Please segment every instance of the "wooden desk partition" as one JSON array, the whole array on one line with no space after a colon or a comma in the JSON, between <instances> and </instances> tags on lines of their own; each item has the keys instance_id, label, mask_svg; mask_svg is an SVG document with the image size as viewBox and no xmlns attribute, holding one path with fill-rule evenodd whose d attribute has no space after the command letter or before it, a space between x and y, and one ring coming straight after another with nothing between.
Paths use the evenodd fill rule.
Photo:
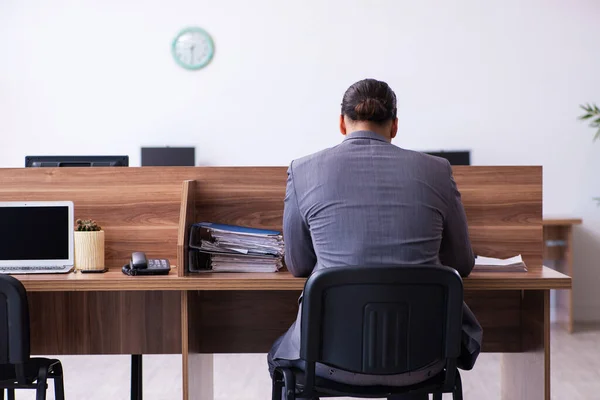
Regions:
<instances>
[{"instance_id":1,"label":"wooden desk partition","mask_svg":"<svg viewBox=\"0 0 600 400\"><path fill-rule=\"evenodd\" d=\"M542 171L541 167L476 167L454 166L454 176L462 195L474 251L478 254L494 257L509 257L520 253L533 273L542 269ZM189 215L195 221L213 221L278 230L282 230L283 205L287 169L279 167L261 168L205 168L198 180L185 182L183 191L187 194L182 201L182 211L184 206L189 209ZM180 245L185 245L187 238L180 237Z\"/></svg>"},{"instance_id":2,"label":"wooden desk partition","mask_svg":"<svg viewBox=\"0 0 600 400\"><path fill-rule=\"evenodd\" d=\"M49 201L72 200L75 205L75 218L94 218L105 231L105 258L106 266L111 269L118 269L130 259L132 251L143 251L155 258L169 258L172 264L176 264L176 249L181 197L182 183L191 172L189 168L46 168L0 169L0 201Z\"/></svg>"},{"instance_id":3,"label":"wooden desk partition","mask_svg":"<svg viewBox=\"0 0 600 400\"><path fill-rule=\"evenodd\" d=\"M454 169L455 180L461 193L467 217L472 245L475 253L485 256L505 258L521 254L531 273L542 270L542 167L459 167Z\"/></svg>"},{"instance_id":4,"label":"wooden desk partition","mask_svg":"<svg viewBox=\"0 0 600 400\"><path fill-rule=\"evenodd\" d=\"M535 277L540 289L545 289L548 282L570 288L570 279L559 274L551 278L552 272L542 268L542 169L538 167L454 167L455 180L462 194L474 250L478 254L495 257L509 257L521 253L531 272L524 274L513 274L507 279L500 279L499 275L480 273L465 280L466 300L485 328L484 351L511 352L503 364L503 379L511 384L503 386L504 396L511 399L527 392L528 398L544 398L544 386L549 383L549 348L547 344L549 329L544 313L547 291L522 292L527 286L522 282L512 290L493 284ZM288 328L295 317L296 310L294 302L300 292L227 290L219 291L188 292L188 315L202 316L188 332L190 359L202 360L202 368L207 369L208 359L198 354L221 353L266 352L275 339ZM194 216L194 220L184 223L186 229L195 221L212 221L281 230L286 174L286 168L212 168L203 170L201 179L184 183L184 190L189 196L181 203L188 208L186 214ZM186 265L186 249L187 237L180 237L180 264ZM479 279L491 279L485 285L477 286ZM203 280L209 277L194 276L189 278ZM531 389L531 381L539 385ZM187 232L182 227L180 234ZM180 273L187 274L182 267Z\"/></svg>"},{"instance_id":5,"label":"wooden desk partition","mask_svg":"<svg viewBox=\"0 0 600 400\"><path fill-rule=\"evenodd\" d=\"M95 218L106 230L106 261L110 271L105 274L80 274L19 276L29 292L32 324L32 351L37 354L183 354L183 399L212 399L212 353L266 352L275 338L283 333L295 318L298 296L305 282L285 272L273 274L189 274L185 268L189 227L193 222L212 221L281 230L286 171L284 167L195 168L191 167L73 168L0 169L0 201L74 200L76 218ZM542 171L540 167L454 167L455 179L462 194L475 253L502 258L522 254L529 268L529 273L475 273L464 281L466 301L484 327L484 351L505 352L502 366L502 399L550 399L548 294L550 289L571 287L570 277L542 267ZM168 258L175 267L168 277L128 277L119 272L133 251L144 251L152 258Z\"/></svg>"}]
</instances>

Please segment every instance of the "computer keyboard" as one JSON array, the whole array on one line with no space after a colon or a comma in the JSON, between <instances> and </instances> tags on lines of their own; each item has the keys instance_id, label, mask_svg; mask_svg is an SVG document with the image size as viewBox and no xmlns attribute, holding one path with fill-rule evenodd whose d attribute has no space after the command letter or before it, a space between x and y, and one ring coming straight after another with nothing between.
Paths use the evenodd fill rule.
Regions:
<instances>
[{"instance_id":1,"label":"computer keyboard","mask_svg":"<svg viewBox=\"0 0 600 400\"><path fill-rule=\"evenodd\" d=\"M65 266L0 266L0 273L27 273L44 272L65 271Z\"/></svg>"}]
</instances>

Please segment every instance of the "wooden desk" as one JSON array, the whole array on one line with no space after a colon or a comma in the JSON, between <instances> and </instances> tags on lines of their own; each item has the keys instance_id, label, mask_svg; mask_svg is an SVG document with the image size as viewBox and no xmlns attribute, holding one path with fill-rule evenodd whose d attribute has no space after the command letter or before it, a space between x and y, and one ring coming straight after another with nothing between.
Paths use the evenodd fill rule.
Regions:
<instances>
[{"instance_id":1,"label":"wooden desk","mask_svg":"<svg viewBox=\"0 0 600 400\"><path fill-rule=\"evenodd\" d=\"M168 276L145 276L133 277L127 276L116 270L112 270L103 274L84 274L77 272L66 274L15 275L24 285L28 292L55 292L74 291L78 292L145 291L179 291L198 290L215 291L224 290L229 291L236 290L253 291L276 290L291 290L302 291L305 282L305 278L295 278L287 271L276 273L208 273L188 276L183 279L177 275L178 269L175 267ZM468 277L463 280L465 290L525 290L548 289L550 285L554 289L569 289L572 281L568 277L546 267L540 270L529 273L500 273L474 272Z\"/></svg>"},{"instance_id":2,"label":"wooden desk","mask_svg":"<svg viewBox=\"0 0 600 400\"><path fill-rule=\"evenodd\" d=\"M19 276L29 292L32 333L32 353L40 354L182 354L183 399L212 399L212 354L267 352L273 341L287 329L296 316L297 299L304 282L284 272L275 274L217 274L191 275L185 270L186 240L190 222L210 220L281 230L286 168L146 168L0 169L0 201L74 200L76 218L94 218L106 229L106 259L110 272L101 275L82 274ZM500 258L522 253L530 272L512 274L476 273L465 280L465 299L484 327L483 351L504 352L501 375L503 399L550 399L549 289L570 288L571 278L542 266L541 167L455 167L455 178L462 193L474 249L478 253ZM180 266L164 277L127 277L118 270L133 251L146 251L149 257L163 257Z\"/></svg>"},{"instance_id":3,"label":"wooden desk","mask_svg":"<svg viewBox=\"0 0 600 400\"><path fill-rule=\"evenodd\" d=\"M543 222L544 248L544 265L556 270L568 276L573 277L573 226L581 224L583 220L576 218L554 218L544 217ZM565 326L568 331L572 333L574 328L573 313L573 294L572 290L561 290L555 292L556 321Z\"/></svg>"}]
</instances>

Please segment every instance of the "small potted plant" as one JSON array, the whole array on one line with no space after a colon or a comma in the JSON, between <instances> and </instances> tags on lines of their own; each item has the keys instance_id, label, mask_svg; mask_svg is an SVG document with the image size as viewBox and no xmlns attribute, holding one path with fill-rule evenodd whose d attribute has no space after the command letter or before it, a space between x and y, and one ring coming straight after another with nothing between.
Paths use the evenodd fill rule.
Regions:
<instances>
[{"instance_id":1,"label":"small potted plant","mask_svg":"<svg viewBox=\"0 0 600 400\"><path fill-rule=\"evenodd\" d=\"M75 269L83 271L104 271L105 267L104 246L105 239L104 232L98 224L93 220L85 220L77 219L74 236Z\"/></svg>"}]
</instances>

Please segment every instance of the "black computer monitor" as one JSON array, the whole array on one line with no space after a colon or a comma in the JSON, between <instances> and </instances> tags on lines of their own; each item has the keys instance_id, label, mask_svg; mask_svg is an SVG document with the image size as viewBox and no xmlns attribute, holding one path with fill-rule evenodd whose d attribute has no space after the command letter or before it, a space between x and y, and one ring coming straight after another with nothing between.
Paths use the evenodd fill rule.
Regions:
<instances>
[{"instance_id":1,"label":"black computer monitor","mask_svg":"<svg viewBox=\"0 0 600 400\"><path fill-rule=\"evenodd\" d=\"M447 159L451 165L470 165L470 151L440 151L438 152L424 152L427 154Z\"/></svg>"},{"instance_id":2,"label":"black computer monitor","mask_svg":"<svg viewBox=\"0 0 600 400\"><path fill-rule=\"evenodd\" d=\"M105 156L25 156L25 167L128 167L129 163L129 157L121 155L119 156Z\"/></svg>"},{"instance_id":3,"label":"black computer monitor","mask_svg":"<svg viewBox=\"0 0 600 400\"><path fill-rule=\"evenodd\" d=\"M195 147L141 147L141 166L195 166Z\"/></svg>"}]
</instances>

